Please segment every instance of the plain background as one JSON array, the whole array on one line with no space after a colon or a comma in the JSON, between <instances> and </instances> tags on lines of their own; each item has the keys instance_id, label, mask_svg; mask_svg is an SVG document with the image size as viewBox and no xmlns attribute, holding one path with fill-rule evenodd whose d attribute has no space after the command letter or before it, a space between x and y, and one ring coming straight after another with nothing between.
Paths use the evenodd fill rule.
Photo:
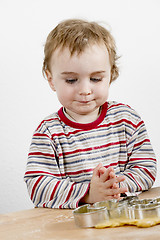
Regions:
<instances>
[{"instance_id":1,"label":"plain background","mask_svg":"<svg viewBox=\"0 0 160 240\"><path fill-rule=\"evenodd\" d=\"M0 5L0 110L0 213L4 213L33 208L23 178L25 170L28 152L33 132L43 118L60 108L56 95L51 90L47 82L43 77L41 71L43 59L43 47L48 33L61 21L67 18L81 18L101 22L111 31L116 41L118 52L121 57L119 61L120 69L120 77L111 85L109 100L115 100L130 105L139 113L146 124L148 132L150 138L157 157L158 165L157 178L154 186L160 186L160 143L159 139L160 133L160 30L160 0L101 0L97 1L89 0L81 0L77 1L73 0L56 1L52 0L1 0Z\"/></svg>"}]
</instances>

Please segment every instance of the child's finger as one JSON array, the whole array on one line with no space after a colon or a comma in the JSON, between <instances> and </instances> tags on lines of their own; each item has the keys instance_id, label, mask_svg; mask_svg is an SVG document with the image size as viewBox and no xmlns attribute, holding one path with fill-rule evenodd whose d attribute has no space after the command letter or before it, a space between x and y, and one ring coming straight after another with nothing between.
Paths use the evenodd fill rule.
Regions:
<instances>
[{"instance_id":1,"label":"child's finger","mask_svg":"<svg viewBox=\"0 0 160 240\"><path fill-rule=\"evenodd\" d=\"M112 189L118 189L119 187L118 183L114 183ZM113 198L118 199L120 198L120 194L115 194L113 197Z\"/></svg>"},{"instance_id":2,"label":"child's finger","mask_svg":"<svg viewBox=\"0 0 160 240\"><path fill-rule=\"evenodd\" d=\"M100 176L106 172L106 168L102 166L99 170L99 174Z\"/></svg>"},{"instance_id":3,"label":"child's finger","mask_svg":"<svg viewBox=\"0 0 160 240\"><path fill-rule=\"evenodd\" d=\"M110 173L115 170L111 167L108 167L104 173L105 174L100 175L100 179L104 182L110 179Z\"/></svg>"},{"instance_id":4,"label":"child's finger","mask_svg":"<svg viewBox=\"0 0 160 240\"><path fill-rule=\"evenodd\" d=\"M125 180L126 179L124 175L121 175L123 176L116 177L116 183L119 183Z\"/></svg>"},{"instance_id":5,"label":"child's finger","mask_svg":"<svg viewBox=\"0 0 160 240\"><path fill-rule=\"evenodd\" d=\"M107 195L113 196L117 195L117 196L121 194L121 193L125 193L129 190L125 187L123 188L113 189L109 188L111 189L107 189Z\"/></svg>"},{"instance_id":6,"label":"child's finger","mask_svg":"<svg viewBox=\"0 0 160 240\"><path fill-rule=\"evenodd\" d=\"M118 189L119 187L118 183L114 182L116 183L114 183L112 188L114 189Z\"/></svg>"},{"instance_id":7,"label":"child's finger","mask_svg":"<svg viewBox=\"0 0 160 240\"><path fill-rule=\"evenodd\" d=\"M94 168L93 173L93 177L97 177L98 176L99 178L99 170L103 167L102 163L100 163Z\"/></svg>"},{"instance_id":8,"label":"child's finger","mask_svg":"<svg viewBox=\"0 0 160 240\"><path fill-rule=\"evenodd\" d=\"M109 179L105 181L105 187L108 188L112 188L114 183L118 184L123 181L125 180L125 176L119 176L121 177L117 177Z\"/></svg>"},{"instance_id":9,"label":"child's finger","mask_svg":"<svg viewBox=\"0 0 160 240\"><path fill-rule=\"evenodd\" d=\"M114 168L109 174L110 178L115 178L116 176L114 170Z\"/></svg>"}]
</instances>

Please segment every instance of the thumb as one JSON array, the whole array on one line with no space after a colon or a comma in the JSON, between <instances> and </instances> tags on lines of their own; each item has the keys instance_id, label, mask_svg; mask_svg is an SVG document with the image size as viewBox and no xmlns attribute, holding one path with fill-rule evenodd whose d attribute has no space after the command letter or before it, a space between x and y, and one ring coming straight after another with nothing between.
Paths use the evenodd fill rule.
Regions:
<instances>
[{"instance_id":1,"label":"thumb","mask_svg":"<svg viewBox=\"0 0 160 240\"><path fill-rule=\"evenodd\" d=\"M94 168L93 172L93 176L98 176L99 178L99 169L103 167L102 163L100 163Z\"/></svg>"}]
</instances>

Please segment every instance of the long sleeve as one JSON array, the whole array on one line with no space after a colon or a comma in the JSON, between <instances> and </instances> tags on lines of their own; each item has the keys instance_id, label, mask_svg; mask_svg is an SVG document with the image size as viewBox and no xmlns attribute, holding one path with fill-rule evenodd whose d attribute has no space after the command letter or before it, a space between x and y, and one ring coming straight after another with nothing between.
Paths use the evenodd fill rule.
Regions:
<instances>
[{"instance_id":1,"label":"long sleeve","mask_svg":"<svg viewBox=\"0 0 160 240\"><path fill-rule=\"evenodd\" d=\"M63 208L75 208L88 191L90 182L93 174L93 169L101 162L106 169L110 166L114 167L115 175L125 175L126 180L119 185L127 187L129 192L137 192L150 189L155 181L156 173L156 159L149 139L147 133L145 125L138 114L132 109L126 105L110 102L103 107L101 114L95 122L88 124L80 124L72 122L63 115L62 109L57 113L51 115L44 119L38 127L33 136L28 157L27 168L24 176L30 197L34 204L38 207Z\"/></svg>"},{"instance_id":2,"label":"long sleeve","mask_svg":"<svg viewBox=\"0 0 160 240\"><path fill-rule=\"evenodd\" d=\"M76 208L80 200L87 192L89 187L89 183L77 183L72 181L69 177L65 176L65 172L62 170L63 168L58 161L58 157L56 155L56 146L54 146L54 142L48 134L44 133L36 132L33 136L28 157L27 167L24 178L27 185L28 190L30 197L33 202L35 206L39 207L60 208Z\"/></svg>"},{"instance_id":3,"label":"long sleeve","mask_svg":"<svg viewBox=\"0 0 160 240\"><path fill-rule=\"evenodd\" d=\"M127 143L127 153L128 157L123 174L127 177L126 178L125 182L121 183L121 186L127 186L129 191L129 192L133 192L147 190L152 187L153 184L155 180L156 174L156 159L149 139L147 133L144 122L140 119L139 120L132 131L132 134L129 133L129 130L126 134L128 133L129 137L127 138L129 139Z\"/></svg>"}]
</instances>

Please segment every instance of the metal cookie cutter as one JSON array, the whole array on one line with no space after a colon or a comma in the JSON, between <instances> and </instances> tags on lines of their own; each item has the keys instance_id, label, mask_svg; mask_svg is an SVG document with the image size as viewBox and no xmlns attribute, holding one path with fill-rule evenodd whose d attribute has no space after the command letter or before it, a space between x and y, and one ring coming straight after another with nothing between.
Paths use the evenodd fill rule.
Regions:
<instances>
[{"instance_id":1,"label":"metal cookie cutter","mask_svg":"<svg viewBox=\"0 0 160 240\"><path fill-rule=\"evenodd\" d=\"M120 203L115 199L111 200L94 203L92 207L90 204L87 204L75 209L73 212L74 217L76 225L80 227L94 227L94 226L103 222L107 220L109 221L111 219L123 217L128 217L128 212L125 210L127 209L126 206L127 202L124 202L126 201Z\"/></svg>"},{"instance_id":2,"label":"metal cookie cutter","mask_svg":"<svg viewBox=\"0 0 160 240\"><path fill-rule=\"evenodd\" d=\"M123 200L119 202L116 199L99 202L96 203L91 206L90 204L87 204L77 208L73 211L74 219L77 226L86 228L89 227L94 227L94 226L103 222L107 220L121 218L130 218L130 217L127 206L128 202L136 198L134 197L128 197Z\"/></svg>"},{"instance_id":3,"label":"metal cookie cutter","mask_svg":"<svg viewBox=\"0 0 160 240\"><path fill-rule=\"evenodd\" d=\"M160 218L160 199L145 199L141 200L137 200L133 202L133 206L132 204L130 210L131 212L131 218L136 219L159 218Z\"/></svg>"},{"instance_id":4,"label":"metal cookie cutter","mask_svg":"<svg viewBox=\"0 0 160 240\"><path fill-rule=\"evenodd\" d=\"M76 225L80 227L84 227L85 228L89 227L93 227L98 224L104 221L105 220L109 220L108 212L106 208L105 207L101 207L97 208L91 207L91 205L89 204L85 204L87 205L84 205L75 209L73 212L74 217Z\"/></svg>"},{"instance_id":5,"label":"metal cookie cutter","mask_svg":"<svg viewBox=\"0 0 160 240\"><path fill-rule=\"evenodd\" d=\"M140 200L136 197L130 196L132 197L127 197L119 201L115 199L106 201L98 202L92 205L88 204L87 204L75 209L73 212L74 217L76 225L80 227L93 227L101 223L115 219L119 221L130 220L138 220L152 218L160 219L160 196L159 198L149 199L144 199Z\"/></svg>"},{"instance_id":6,"label":"metal cookie cutter","mask_svg":"<svg viewBox=\"0 0 160 240\"><path fill-rule=\"evenodd\" d=\"M127 201L123 201L119 202L118 201L114 199L114 200L105 201L96 203L93 205L95 208L102 207L106 207L108 212L109 219L127 218L129 218L127 208Z\"/></svg>"}]
</instances>

